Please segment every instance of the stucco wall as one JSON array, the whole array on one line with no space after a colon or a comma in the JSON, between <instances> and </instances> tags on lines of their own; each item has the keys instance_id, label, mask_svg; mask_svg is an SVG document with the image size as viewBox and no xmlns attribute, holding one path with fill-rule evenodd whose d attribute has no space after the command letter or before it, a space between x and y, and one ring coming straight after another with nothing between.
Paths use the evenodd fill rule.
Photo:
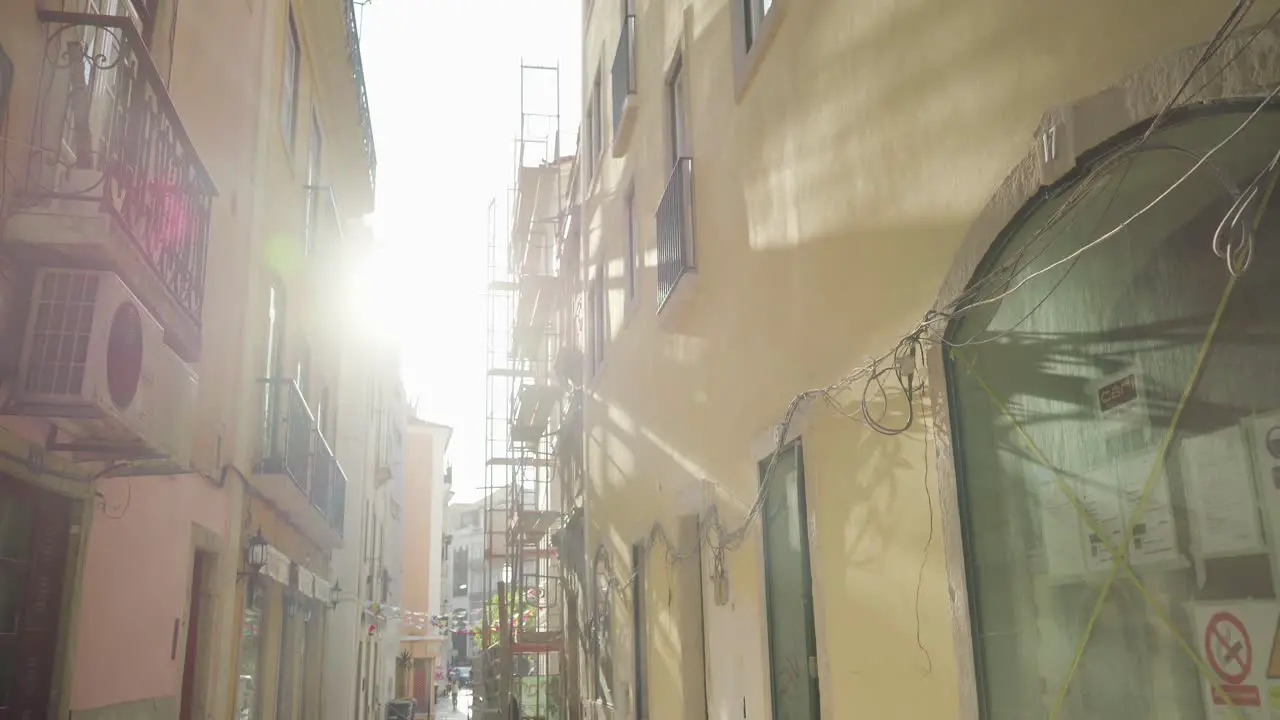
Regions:
<instances>
[{"instance_id":1,"label":"stucco wall","mask_svg":"<svg viewBox=\"0 0 1280 720\"><path fill-rule=\"evenodd\" d=\"M970 227L1008 173L1032 147L1034 129L1045 111L1106 88L1147 62L1208 39L1226 16L1226 8L1192 2L1086 2L1063 6L995 0L972 4L776 0L777 30L740 98L735 96L729 2L722 0L683 2L637 2L637 123L624 158L607 158L583 208L589 261L606 261L613 338L587 404L590 550L603 543L625 567L629 544L644 537L655 519L672 529L680 497L701 497L698 479L709 480L721 518L734 528L752 500L758 480L753 445L778 420L795 393L831 383L870 356L886 352L932 305ZM938 502L930 515L924 489L939 497L933 444L926 445L927 419L902 437L886 438L817 407L804 431L823 717L957 717L961 708L952 623L961 622L948 589ZM712 718L768 717L769 695L761 606L761 542L757 526L728 561L730 601L721 607L705 599L709 713ZM669 172L662 80L677 47L682 47L688 82L698 273L673 311L656 314L654 211ZM594 1L584 43L584 103L597 67L607 88L618 32L618 3ZM639 241L646 254L638 305L623 303L622 191L633 181L636 188ZM651 651L650 702L698 684L700 671ZM615 650L616 692L631 683L630 650L621 642ZM619 600L614 627L629 618L629 605ZM1255 7L1255 20L1275 9L1274 1ZM687 624L670 630L675 636L699 631Z\"/></svg>"},{"instance_id":2,"label":"stucco wall","mask_svg":"<svg viewBox=\"0 0 1280 720\"><path fill-rule=\"evenodd\" d=\"M180 622L180 639L185 639L193 556L193 523L226 538L227 498L199 477L117 478L100 484L106 510L100 507L94 520L86 552L77 654L72 675L72 711L76 711L130 701L179 695L184 659L182 652L172 652L174 622Z\"/></svg>"},{"instance_id":3,"label":"stucco wall","mask_svg":"<svg viewBox=\"0 0 1280 720\"><path fill-rule=\"evenodd\" d=\"M406 462L404 600L405 608L417 611L429 610L433 586L438 585L439 574L431 575L430 553L439 549L431 546L433 503L432 482L433 435L411 423L405 448Z\"/></svg>"}]
</instances>

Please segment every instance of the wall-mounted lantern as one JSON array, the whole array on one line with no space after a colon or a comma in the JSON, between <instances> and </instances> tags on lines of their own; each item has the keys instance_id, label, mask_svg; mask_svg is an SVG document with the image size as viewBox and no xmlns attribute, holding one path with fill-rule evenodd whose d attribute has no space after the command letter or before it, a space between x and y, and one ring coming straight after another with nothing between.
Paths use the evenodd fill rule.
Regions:
<instances>
[{"instance_id":1,"label":"wall-mounted lantern","mask_svg":"<svg viewBox=\"0 0 1280 720\"><path fill-rule=\"evenodd\" d=\"M244 564L246 569L238 574L242 576L257 576L268 563L268 544L259 529L255 534L247 539L244 551Z\"/></svg>"},{"instance_id":2,"label":"wall-mounted lantern","mask_svg":"<svg viewBox=\"0 0 1280 720\"><path fill-rule=\"evenodd\" d=\"M334 585L330 588L329 607L332 609L336 608L342 599L342 590L339 581L335 581Z\"/></svg>"}]
</instances>

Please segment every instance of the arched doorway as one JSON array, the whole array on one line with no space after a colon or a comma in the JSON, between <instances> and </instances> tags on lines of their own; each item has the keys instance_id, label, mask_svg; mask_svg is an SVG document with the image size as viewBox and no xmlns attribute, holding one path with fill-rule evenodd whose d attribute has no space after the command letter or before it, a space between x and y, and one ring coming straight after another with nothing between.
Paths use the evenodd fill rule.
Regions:
<instances>
[{"instance_id":1,"label":"arched doorway","mask_svg":"<svg viewBox=\"0 0 1280 720\"><path fill-rule=\"evenodd\" d=\"M1268 109L1249 120L1255 104L1225 104L1171 117L1137 149L1115 154L1143 130L1136 127L1081 162L1081 170L1031 202L992 247L972 286L971 309L949 325L945 355L976 669L984 718L1204 718L1214 706L1213 687L1228 697L1220 706L1270 703L1265 681L1280 614L1280 484L1267 462L1266 424L1280 419L1280 193L1272 193L1265 215L1256 199L1240 216L1229 242L1242 243L1241 229L1260 217L1251 260L1235 281L1214 246L1214 234L1236 201L1280 171L1263 172L1280 148L1280 112ZM1224 611L1244 628L1218 617Z\"/></svg>"}]
</instances>

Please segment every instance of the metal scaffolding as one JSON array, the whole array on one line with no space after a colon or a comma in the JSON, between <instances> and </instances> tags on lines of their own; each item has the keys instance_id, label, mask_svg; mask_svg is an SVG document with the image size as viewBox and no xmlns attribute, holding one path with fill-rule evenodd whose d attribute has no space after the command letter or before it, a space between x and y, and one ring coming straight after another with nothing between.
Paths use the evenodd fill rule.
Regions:
<instances>
[{"instance_id":1,"label":"metal scaffolding","mask_svg":"<svg viewBox=\"0 0 1280 720\"><path fill-rule=\"evenodd\" d=\"M555 370L561 351L563 284L560 277L560 248L567 208L566 187L573 159L561 156L559 67L520 64L520 125L514 146L513 185L508 192L501 224L496 200L489 207L488 245L486 462L484 506L486 593L491 593L483 617L478 675L479 717L508 718L517 706L520 718L558 720L564 716L564 690L560 679L564 642L559 560L551 538L564 522L554 452L564 407L566 384Z\"/></svg>"}]
</instances>

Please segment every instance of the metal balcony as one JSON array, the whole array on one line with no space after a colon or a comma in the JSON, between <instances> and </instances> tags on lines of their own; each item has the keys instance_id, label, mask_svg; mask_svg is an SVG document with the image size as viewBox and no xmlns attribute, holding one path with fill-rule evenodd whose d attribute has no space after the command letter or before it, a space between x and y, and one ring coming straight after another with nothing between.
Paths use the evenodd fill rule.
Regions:
<instances>
[{"instance_id":1,"label":"metal balcony","mask_svg":"<svg viewBox=\"0 0 1280 720\"><path fill-rule=\"evenodd\" d=\"M614 130L613 143L613 155L617 157L623 155L634 125L635 107L635 99L637 90L635 66L635 15L629 14L622 19L620 34L611 70L613 126Z\"/></svg>"},{"instance_id":2,"label":"metal balcony","mask_svg":"<svg viewBox=\"0 0 1280 720\"><path fill-rule=\"evenodd\" d=\"M693 210L692 158L681 157L675 163L656 212L657 236L658 305L660 312L671 297L682 279L696 269L695 256Z\"/></svg>"},{"instance_id":3,"label":"metal balcony","mask_svg":"<svg viewBox=\"0 0 1280 720\"><path fill-rule=\"evenodd\" d=\"M354 0L345 0L344 5L347 29L349 51L357 94L357 111L360 119L363 135L363 144L369 171L371 187L376 187L376 177L377 159L362 61L359 31Z\"/></svg>"},{"instance_id":4,"label":"metal balcony","mask_svg":"<svg viewBox=\"0 0 1280 720\"><path fill-rule=\"evenodd\" d=\"M322 547L333 548L342 543L347 479L330 446L318 428L315 417L294 380L289 378L265 379L265 422L262 454L250 483Z\"/></svg>"},{"instance_id":5,"label":"metal balcony","mask_svg":"<svg viewBox=\"0 0 1280 720\"><path fill-rule=\"evenodd\" d=\"M186 360L198 359L205 284L205 267L214 185L182 123L132 17L41 10L37 17L50 28L41 73L41 93L31 127L30 162L14 211L5 228L7 237L26 246L36 262L113 269L165 326L166 339Z\"/></svg>"},{"instance_id":6,"label":"metal balcony","mask_svg":"<svg viewBox=\"0 0 1280 720\"><path fill-rule=\"evenodd\" d=\"M325 252L334 248L340 248L345 242L342 218L332 186L326 185L309 185L304 188L306 192L306 246L308 254Z\"/></svg>"}]
</instances>

